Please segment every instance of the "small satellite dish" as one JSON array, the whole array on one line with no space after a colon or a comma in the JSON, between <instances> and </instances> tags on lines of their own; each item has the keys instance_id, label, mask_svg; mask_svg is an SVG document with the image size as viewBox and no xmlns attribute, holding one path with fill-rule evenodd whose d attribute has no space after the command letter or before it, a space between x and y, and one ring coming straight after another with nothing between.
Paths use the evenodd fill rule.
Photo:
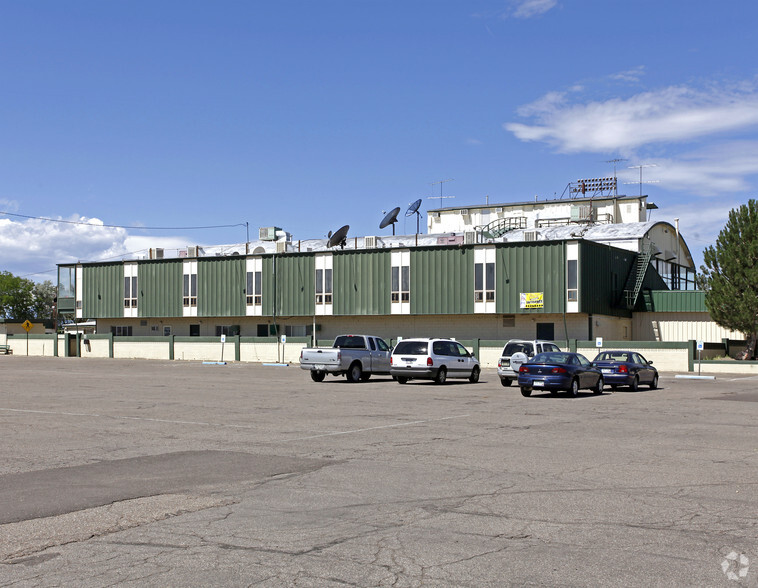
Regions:
<instances>
[{"instance_id":1,"label":"small satellite dish","mask_svg":"<svg viewBox=\"0 0 758 588\"><path fill-rule=\"evenodd\" d=\"M339 246L343 249L346 244L346 237L349 229L349 225L345 225L332 234L331 231L327 246L328 248Z\"/></svg>"},{"instance_id":2,"label":"small satellite dish","mask_svg":"<svg viewBox=\"0 0 758 588\"><path fill-rule=\"evenodd\" d=\"M263 247L259 246L253 250L253 254L256 255L264 254L265 253L265 249Z\"/></svg>"},{"instance_id":3,"label":"small satellite dish","mask_svg":"<svg viewBox=\"0 0 758 588\"><path fill-rule=\"evenodd\" d=\"M420 206L422 202L422 199L419 199L414 202L410 204L405 214L406 217L412 216L413 214L417 213Z\"/></svg>"},{"instance_id":4,"label":"small satellite dish","mask_svg":"<svg viewBox=\"0 0 758 588\"><path fill-rule=\"evenodd\" d=\"M413 214L417 214L417 226L416 233L418 236L419 230L419 223L420 217L419 208L423 200L419 199L414 202L410 204L405 214L406 217L412 216Z\"/></svg>"},{"instance_id":5,"label":"small satellite dish","mask_svg":"<svg viewBox=\"0 0 758 588\"><path fill-rule=\"evenodd\" d=\"M397 217L400 211L400 207L396 207L386 214L379 226L380 229L384 229L391 224L392 225L393 235L395 234L395 226L394 226L397 221Z\"/></svg>"}]
</instances>

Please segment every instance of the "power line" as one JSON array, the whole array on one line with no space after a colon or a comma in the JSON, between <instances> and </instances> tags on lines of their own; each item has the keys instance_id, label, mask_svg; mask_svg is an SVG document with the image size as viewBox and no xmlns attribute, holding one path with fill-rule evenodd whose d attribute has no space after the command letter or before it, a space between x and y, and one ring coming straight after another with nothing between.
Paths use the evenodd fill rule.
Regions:
<instances>
[{"instance_id":1,"label":"power line","mask_svg":"<svg viewBox=\"0 0 758 588\"><path fill-rule=\"evenodd\" d=\"M113 228L117 228L137 230L200 230L205 229L228 228L243 226L247 226L247 223L242 223L222 225L201 226L187 227L158 227L138 226L116 225L109 224L95 225L91 223L79 221L73 221L54 219L43 217L32 216L8 212L4 211L0 211L0 215L4 215L34 220L38 220L47 222L69 224Z\"/></svg>"}]
</instances>

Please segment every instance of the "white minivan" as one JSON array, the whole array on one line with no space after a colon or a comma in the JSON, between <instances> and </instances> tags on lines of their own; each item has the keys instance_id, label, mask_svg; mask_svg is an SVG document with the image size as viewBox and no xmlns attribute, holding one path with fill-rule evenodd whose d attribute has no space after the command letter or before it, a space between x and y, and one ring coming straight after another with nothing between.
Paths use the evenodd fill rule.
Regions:
<instances>
[{"instance_id":1,"label":"white minivan","mask_svg":"<svg viewBox=\"0 0 758 588\"><path fill-rule=\"evenodd\" d=\"M404 384L411 379L429 379L438 384L444 384L447 378L465 378L474 383L479 382L480 370L479 361L460 343L451 339L425 338L402 339L394 348L390 360L390 373L399 383Z\"/></svg>"}]
</instances>

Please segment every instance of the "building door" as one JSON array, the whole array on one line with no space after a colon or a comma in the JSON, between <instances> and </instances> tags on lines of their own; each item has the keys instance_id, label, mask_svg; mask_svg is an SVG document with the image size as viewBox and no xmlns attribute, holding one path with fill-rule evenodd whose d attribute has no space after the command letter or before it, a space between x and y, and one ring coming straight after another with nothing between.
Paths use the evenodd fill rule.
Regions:
<instances>
[{"instance_id":1,"label":"building door","mask_svg":"<svg viewBox=\"0 0 758 588\"><path fill-rule=\"evenodd\" d=\"M552 341L554 340L554 323L536 323L536 338L538 339Z\"/></svg>"}]
</instances>

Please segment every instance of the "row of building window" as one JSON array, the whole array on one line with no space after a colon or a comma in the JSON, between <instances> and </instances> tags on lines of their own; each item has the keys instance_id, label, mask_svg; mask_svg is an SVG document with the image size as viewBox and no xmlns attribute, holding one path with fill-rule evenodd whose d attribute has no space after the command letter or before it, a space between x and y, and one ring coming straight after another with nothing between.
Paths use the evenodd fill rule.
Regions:
<instances>
[{"instance_id":1,"label":"row of building window","mask_svg":"<svg viewBox=\"0 0 758 588\"><path fill-rule=\"evenodd\" d=\"M258 337L263 337L274 336L282 332L289 337L308 337L312 335L313 331L313 325L285 325L282 329L279 325L258 324L256 331ZM240 325L215 325L215 337L228 336L239 336L241 331ZM111 326L111 333L116 336L133 336L133 326L130 325L126 326ZM162 332L163 336L170 336L172 333L172 327L168 325L153 325L150 329L152 335L158 335ZM200 336L200 324L191 324L189 327L189 336Z\"/></svg>"}]
</instances>

